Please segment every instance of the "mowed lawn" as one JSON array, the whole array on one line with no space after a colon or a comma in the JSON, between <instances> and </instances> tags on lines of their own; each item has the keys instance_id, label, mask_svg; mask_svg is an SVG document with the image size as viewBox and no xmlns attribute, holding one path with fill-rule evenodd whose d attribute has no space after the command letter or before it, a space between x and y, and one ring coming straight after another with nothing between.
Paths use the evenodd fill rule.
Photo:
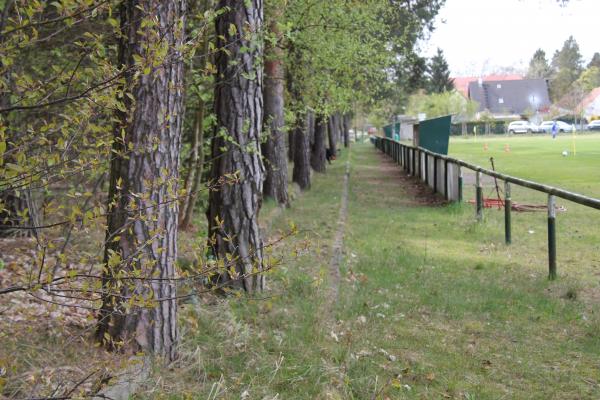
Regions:
<instances>
[{"instance_id":1,"label":"mowed lawn","mask_svg":"<svg viewBox=\"0 0 600 400\"><path fill-rule=\"evenodd\" d=\"M462 138L452 137L449 149L449 155L480 165L491 170L490 157L494 158L496 169L504 173L577 192L595 197L600 197L600 134L578 134L574 135L562 133L554 141L549 134L532 135L492 136L485 136ZM566 150L567 156L561 155Z\"/></svg>"},{"instance_id":2,"label":"mowed lawn","mask_svg":"<svg viewBox=\"0 0 600 400\"><path fill-rule=\"evenodd\" d=\"M558 187L600 199L600 135L596 134L560 134L555 141L547 133L538 135L486 136L450 139L449 155L491 169L490 157L494 158L496 170L510 175ZM565 277L573 277L584 287L596 290L600 275L600 211L581 206L558 198L557 203L564 211L558 213L557 227L558 271ZM530 266L542 271L547 260L546 212L513 213L513 246L505 253L519 256ZM547 204L547 195L512 185L513 201L529 204ZM503 243L503 210L487 209L485 225L495 233L496 242ZM484 191L484 197L498 198L493 180L486 179ZM465 184L465 199L471 201L474 197L473 176L466 178L471 184ZM498 182L502 197L504 186L503 182ZM562 155L563 151L568 152L567 156Z\"/></svg>"}]
</instances>

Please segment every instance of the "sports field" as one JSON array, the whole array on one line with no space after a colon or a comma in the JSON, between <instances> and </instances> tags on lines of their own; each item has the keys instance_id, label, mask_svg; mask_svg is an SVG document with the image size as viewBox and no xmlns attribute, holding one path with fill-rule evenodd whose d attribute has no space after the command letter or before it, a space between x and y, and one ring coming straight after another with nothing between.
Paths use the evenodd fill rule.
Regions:
<instances>
[{"instance_id":1,"label":"sports field","mask_svg":"<svg viewBox=\"0 0 600 400\"><path fill-rule=\"evenodd\" d=\"M537 135L485 136L462 138L452 138L449 150L451 156L475 163L485 168L492 168L489 159L493 156L497 170L511 175L567 189L595 197L600 197L600 134L561 134L554 141L547 133Z\"/></svg>"},{"instance_id":2,"label":"sports field","mask_svg":"<svg viewBox=\"0 0 600 400\"><path fill-rule=\"evenodd\" d=\"M494 158L496 169L507 174L562 188L594 197L600 198L600 134L562 135L555 140L548 135L486 136L451 139L449 155L491 169L490 157ZM565 210L558 213L558 248L559 274L574 278L585 286L596 286L600 270L600 211L581 206L558 198L557 205ZM546 259L546 212L513 213L513 245L505 256L517 256L524 262L542 267ZM512 185L512 197L514 202L530 204L546 204L548 195ZM485 209L485 226L498 234L498 241L502 243L503 227L503 210ZM484 197L497 198L497 194L493 180L485 179ZM474 186L467 184L465 188L465 200L474 199ZM501 197L504 183L498 182ZM467 213L474 211L472 206L467 206Z\"/></svg>"}]
</instances>

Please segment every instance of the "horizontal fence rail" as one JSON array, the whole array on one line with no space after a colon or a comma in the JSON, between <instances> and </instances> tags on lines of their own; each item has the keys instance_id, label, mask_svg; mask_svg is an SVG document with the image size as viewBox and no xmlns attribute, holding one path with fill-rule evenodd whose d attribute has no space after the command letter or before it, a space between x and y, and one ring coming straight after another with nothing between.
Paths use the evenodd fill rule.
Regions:
<instances>
[{"instance_id":1,"label":"horizontal fence rail","mask_svg":"<svg viewBox=\"0 0 600 400\"><path fill-rule=\"evenodd\" d=\"M407 145L389 138L381 137L371 137L376 148L388 155L410 175L419 179L433 189L434 193L442 193L447 200L462 202L463 198L463 178L462 167L475 172L476 178L476 216L478 221L483 221L483 197L482 176L486 175L504 181L505 237L505 241L508 246L512 240L511 229L511 184L534 190L548 195L548 251L549 279L555 279L557 275L556 252L556 198L564 199L581 205L600 210L600 199L594 198L562 189L515 177L484 168L474 164L452 157L432 152L426 149Z\"/></svg>"}]
</instances>

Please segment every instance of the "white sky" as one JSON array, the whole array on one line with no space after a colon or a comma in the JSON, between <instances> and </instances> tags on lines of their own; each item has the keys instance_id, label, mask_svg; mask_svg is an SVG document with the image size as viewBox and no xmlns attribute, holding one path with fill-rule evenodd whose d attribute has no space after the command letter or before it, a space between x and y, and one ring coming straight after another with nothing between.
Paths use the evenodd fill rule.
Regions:
<instances>
[{"instance_id":1,"label":"white sky","mask_svg":"<svg viewBox=\"0 0 600 400\"><path fill-rule=\"evenodd\" d=\"M435 23L436 28L428 41L421 44L422 53L428 57L433 56L438 46L442 49L454 76L477 75L494 72L501 67L513 67L526 70L529 62L536 49L541 48L545 51L549 62L556 50L561 48L565 40L572 34L579 45L583 59L587 63L596 51L600 52L600 0L570 0L566 6L561 6L554 0L446 0L446 4L440 11Z\"/></svg>"}]
</instances>

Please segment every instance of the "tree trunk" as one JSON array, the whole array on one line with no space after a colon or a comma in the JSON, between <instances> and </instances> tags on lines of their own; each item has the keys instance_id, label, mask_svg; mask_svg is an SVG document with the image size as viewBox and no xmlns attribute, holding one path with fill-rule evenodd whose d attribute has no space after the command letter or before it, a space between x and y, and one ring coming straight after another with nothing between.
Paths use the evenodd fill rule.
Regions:
<instances>
[{"instance_id":1,"label":"tree trunk","mask_svg":"<svg viewBox=\"0 0 600 400\"><path fill-rule=\"evenodd\" d=\"M338 137L337 120L335 114L332 114L327 120L328 145L332 155L337 155L337 135Z\"/></svg>"},{"instance_id":2,"label":"tree trunk","mask_svg":"<svg viewBox=\"0 0 600 400\"><path fill-rule=\"evenodd\" d=\"M340 145L343 141L343 118L342 114L338 113L336 113L337 129L337 134L338 132L337 139L337 143L340 143Z\"/></svg>"},{"instance_id":3,"label":"tree trunk","mask_svg":"<svg viewBox=\"0 0 600 400\"><path fill-rule=\"evenodd\" d=\"M293 162L294 158L294 145L295 141L294 136L294 129L291 129L288 133L288 160Z\"/></svg>"},{"instance_id":4,"label":"tree trunk","mask_svg":"<svg viewBox=\"0 0 600 400\"><path fill-rule=\"evenodd\" d=\"M216 283L244 289L249 292L258 291L264 289L263 262L263 243L258 223L258 215L261 207L264 170L260 152L260 135L263 115L261 50L258 35L262 34L263 0L219 0L218 10L228 9L216 19L217 49L224 49L216 55L217 78L215 94L216 134L212 142L212 162L210 175L213 182L222 182L221 186L209 193L209 207L207 213L212 254L225 264L219 273Z\"/></svg>"},{"instance_id":5,"label":"tree trunk","mask_svg":"<svg viewBox=\"0 0 600 400\"><path fill-rule=\"evenodd\" d=\"M307 131L309 139L309 143L311 147L314 142L315 124L315 115L313 111L309 110L307 113L307 120L306 118L307 124L306 131Z\"/></svg>"},{"instance_id":6,"label":"tree trunk","mask_svg":"<svg viewBox=\"0 0 600 400\"><path fill-rule=\"evenodd\" d=\"M288 172L284 131L284 83L283 54L277 44L282 40L282 35L277 26L276 19L271 25L271 30L277 39L277 43L267 46L265 57L265 82L263 94L264 106L264 122L263 127L268 136L262 147L263 158L265 163L265 178L263 186L263 194L276 200L279 205L289 206L287 180L288 182Z\"/></svg>"},{"instance_id":7,"label":"tree trunk","mask_svg":"<svg viewBox=\"0 0 600 400\"><path fill-rule=\"evenodd\" d=\"M122 98L127 112L118 112L112 153L105 254L105 273L103 279L104 299L99 316L97 336L111 348L118 346L129 352L141 351L158 354L174 360L178 337L175 274L174 264L177 257L178 175L181 135L183 120L183 63L179 50L183 44L186 6L186 0L128 0L121 3L120 12L122 37L119 42L119 60L123 68L127 68ZM156 55L148 54L158 36L170 51L162 59ZM154 55L156 64L148 71L136 70L139 59Z\"/></svg>"},{"instance_id":8,"label":"tree trunk","mask_svg":"<svg viewBox=\"0 0 600 400\"><path fill-rule=\"evenodd\" d=\"M310 115L306 116L302 113L299 112L296 116L296 124L294 128L294 157L293 182L297 183L301 190L309 190L311 185L310 176Z\"/></svg>"},{"instance_id":9,"label":"tree trunk","mask_svg":"<svg viewBox=\"0 0 600 400\"><path fill-rule=\"evenodd\" d=\"M349 129L351 121L350 119L350 115L349 114L345 114L344 113L342 123L343 121L343 136L344 148L348 148L350 144L350 136Z\"/></svg>"},{"instance_id":10,"label":"tree trunk","mask_svg":"<svg viewBox=\"0 0 600 400\"><path fill-rule=\"evenodd\" d=\"M325 143L327 132L327 118L321 114L317 114L315 123L314 140L313 144L311 147L311 156L310 161L312 169L317 172L324 173L326 170L326 164Z\"/></svg>"}]
</instances>

